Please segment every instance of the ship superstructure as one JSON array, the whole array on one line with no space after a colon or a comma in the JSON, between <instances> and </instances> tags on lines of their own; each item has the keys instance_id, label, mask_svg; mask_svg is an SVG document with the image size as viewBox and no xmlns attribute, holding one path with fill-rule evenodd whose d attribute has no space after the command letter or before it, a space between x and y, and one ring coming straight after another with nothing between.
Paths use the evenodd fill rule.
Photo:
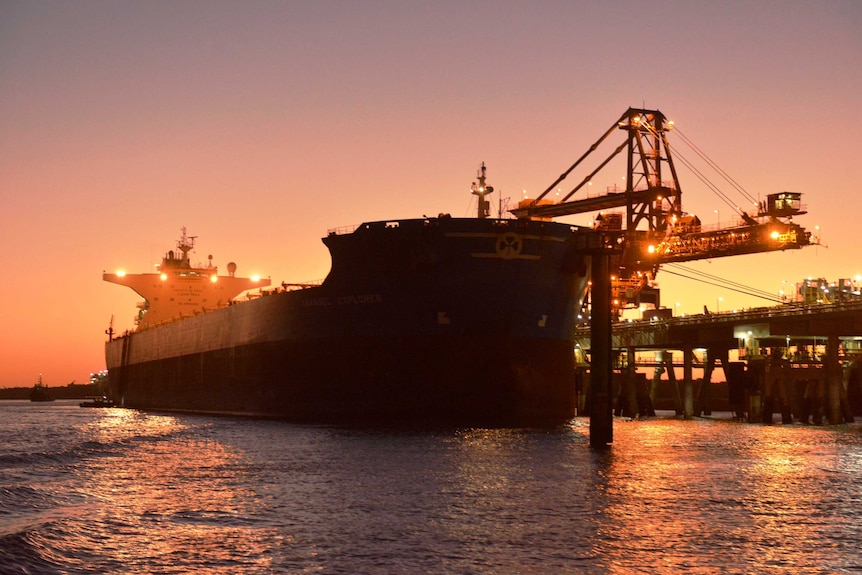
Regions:
<instances>
[{"instance_id":1,"label":"ship superstructure","mask_svg":"<svg viewBox=\"0 0 862 575\"><path fill-rule=\"evenodd\" d=\"M196 236L187 236L187 229L183 226L181 238L176 242L176 250L171 250L166 253L156 273L130 274L123 271L103 274L103 280L129 287L143 297L144 301L138 305L139 311L135 320L138 330L145 330L162 324L227 306L238 296L249 289L270 286L270 280L255 277L245 278L236 276L237 265L233 262L227 264L228 275L219 275L210 255L206 265L191 265L190 253L194 248Z\"/></svg>"}]
</instances>

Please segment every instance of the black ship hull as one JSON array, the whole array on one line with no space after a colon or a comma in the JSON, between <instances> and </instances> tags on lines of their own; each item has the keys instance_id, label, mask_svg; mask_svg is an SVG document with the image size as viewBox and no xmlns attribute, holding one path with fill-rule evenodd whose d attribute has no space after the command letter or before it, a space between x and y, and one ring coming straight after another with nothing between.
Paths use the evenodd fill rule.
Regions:
<instances>
[{"instance_id":1,"label":"black ship hull","mask_svg":"<svg viewBox=\"0 0 862 575\"><path fill-rule=\"evenodd\" d=\"M332 271L322 285L297 291L277 290L259 298L117 338L106 345L107 362L113 399L124 407L284 418L296 421L346 423L404 423L513 426L558 425L575 415L573 341L574 321L587 281L589 231L557 223L438 218L366 224L353 233L325 238L333 258Z\"/></svg>"},{"instance_id":2,"label":"black ship hull","mask_svg":"<svg viewBox=\"0 0 862 575\"><path fill-rule=\"evenodd\" d=\"M297 422L457 424L480 426L538 426L563 422L573 416L575 403L571 346L564 342L524 341L483 341L494 348L477 354L470 350L475 342L469 338L446 340L422 338L379 339L333 340L325 346L299 342L272 342L151 361L126 367L115 392L124 406L149 409L285 418Z\"/></svg>"}]
</instances>

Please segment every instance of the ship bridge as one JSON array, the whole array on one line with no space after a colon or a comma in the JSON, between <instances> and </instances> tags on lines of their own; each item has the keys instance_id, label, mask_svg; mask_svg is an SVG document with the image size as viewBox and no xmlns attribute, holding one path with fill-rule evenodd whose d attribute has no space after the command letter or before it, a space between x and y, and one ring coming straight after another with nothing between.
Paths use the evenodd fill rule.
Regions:
<instances>
[{"instance_id":1,"label":"ship bridge","mask_svg":"<svg viewBox=\"0 0 862 575\"><path fill-rule=\"evenodd\" d=\"M171 250L166 253L157 273L131 274L121 270L114 273L103 272L103 281L125 286L130 288L145 299L138 304L139 311L135 321L138 331L229 305L234 299L247 290L269 286L271 280L255 276L248 278L235 276L237 266L233 261L227 264L228 275L219 275L217 267L212 265L212 256L208 256L208 264L192 266L188 253L193 250L196 236L188 236L183 226L181 238L176 243L177 251Z\"/></svg>"}]
</instances>

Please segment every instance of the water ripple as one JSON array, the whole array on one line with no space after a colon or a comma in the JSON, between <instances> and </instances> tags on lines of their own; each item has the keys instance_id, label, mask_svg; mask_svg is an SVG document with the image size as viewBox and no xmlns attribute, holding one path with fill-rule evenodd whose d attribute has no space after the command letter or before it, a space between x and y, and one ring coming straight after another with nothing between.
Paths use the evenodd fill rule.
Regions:
<instances>
[{"instance_id":1,"label":"water ripple","mask_svg":"<svg viewBox=\"0 0 862 575\"><path fill-rule=\"evenodd\" d=\"M0 573L403 573L586 573L607 574L746 573L813 574L862 572L862 526L857 515L862 496L862 425L823 428L794 425L764 426L705 420L681 421L670 418L616 423L614 447L606 452L588 448L588 422L579 419L556 431L464 429L460 430L372 430L290 425L278 422L163 415L121 410L74 410L61 405L35 412L12 402L0 406L0 434L16 438L0 449ZM50 439L25 440L38 429L52 429Z\"/></svg>"}]
</instances>

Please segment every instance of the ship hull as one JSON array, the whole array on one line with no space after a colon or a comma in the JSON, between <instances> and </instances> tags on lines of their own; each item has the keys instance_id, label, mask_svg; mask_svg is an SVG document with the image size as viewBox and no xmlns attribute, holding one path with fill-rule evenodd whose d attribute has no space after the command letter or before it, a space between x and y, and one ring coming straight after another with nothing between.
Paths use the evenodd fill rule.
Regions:
<instances>
[{"instance_id":1,"label":"ship hull","mask_svg":"<svg viewBox=\"0 0 862 575\"><path fill-rule=\"evenodd\" d=\"M477 354L469 351L477 342L462 338L443 341L425 338L400 339L334 340L324 345L295 342L258 344L127 365L113 392L124 407L282 418L298 422L456 424L490 426L537 426L560 423L572 417L575 403L571 347L567 343L536 341L482 341L494 348Z\"/></svg>"},{"instance_id":2,"label":"ship hull","mask_svg":"<svg viewBox=\"0 0 862 575\"><path fill-rule=\"evenodd\" d=\"M575 403L573 345L573 321L586 284L588 258L580 248L585 232L564 225L534 222L493 223L476 220L431 220L367 225L352 234L325 239L333 258L333 269L323 285L298 291L283 291L115 339L107 344L106 356L113 399L123 406L133 408L274 417L303 422L440 424L508 426L544 426L561 424L574 415Z\"/></svg>"}]
</instances>

